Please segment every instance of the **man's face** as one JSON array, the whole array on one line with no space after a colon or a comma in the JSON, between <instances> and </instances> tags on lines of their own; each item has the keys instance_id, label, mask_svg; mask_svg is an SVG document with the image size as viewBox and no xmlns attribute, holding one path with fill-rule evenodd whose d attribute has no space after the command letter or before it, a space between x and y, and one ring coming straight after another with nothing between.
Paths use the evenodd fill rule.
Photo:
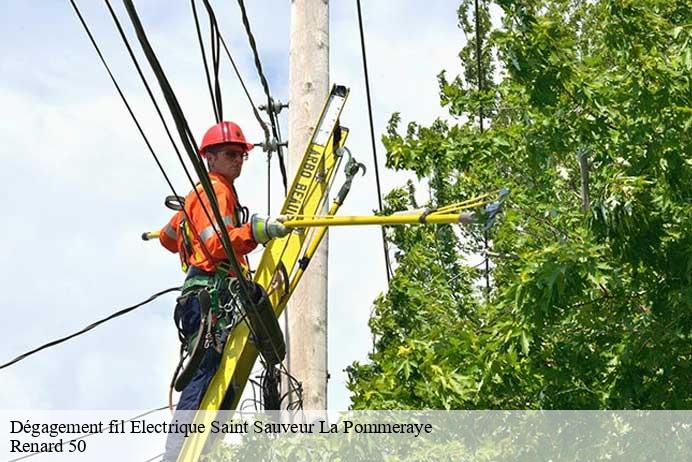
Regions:
<instances>
[{"instance_id":1,"label":"man's face","mask_svg":"<svg viewBox=\"0 0 692 462\"><path fill-rule=\"evenodd\" d=\"M247 153L242 145L229 144L211 148L207 152L207 157L210 172L215 172L219 173L225 177L231 182L240 176L243 163L247 156Z\"/></svg>"}]
</instances>

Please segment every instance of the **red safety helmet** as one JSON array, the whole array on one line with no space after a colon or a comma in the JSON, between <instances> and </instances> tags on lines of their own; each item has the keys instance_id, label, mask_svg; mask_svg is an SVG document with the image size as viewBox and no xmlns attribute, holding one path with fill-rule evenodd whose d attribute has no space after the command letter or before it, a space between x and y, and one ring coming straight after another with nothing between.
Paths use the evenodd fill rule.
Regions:
<instances>
[{"instance_id":1,"label":"red safety helmet","mask_svg":"<svg viewBox=\"0 0 692 462\"><path fill-rule=\"evenodd\" d=\"M200 155L204 157L208 148L225 144L238 144L243 146L249 152L255 145L247 142L241 129L236 123L228 121L223 121L209 128L205 134L199 147Z\"/></svg>"}]
</instances>

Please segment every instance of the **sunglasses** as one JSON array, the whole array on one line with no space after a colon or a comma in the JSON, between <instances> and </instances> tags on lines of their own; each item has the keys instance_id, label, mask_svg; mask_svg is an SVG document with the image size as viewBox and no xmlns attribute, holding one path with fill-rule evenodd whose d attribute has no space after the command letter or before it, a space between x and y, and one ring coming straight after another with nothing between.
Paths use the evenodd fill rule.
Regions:
<instances>
[{"instance_id":1,"label":"sunglasses","mask_svg":"<svg viewBox=\"0 0 692 462\"><path fill-rule=\"evenodd\" d=\"M243 160L248 160L248 153L244 151L239 151L231 150L226 147L222 147L217 149L211 148L206 151L212 154L218 154L225 155L229 156L233 161L241 156Z\"/></svg>"}]
</instances>

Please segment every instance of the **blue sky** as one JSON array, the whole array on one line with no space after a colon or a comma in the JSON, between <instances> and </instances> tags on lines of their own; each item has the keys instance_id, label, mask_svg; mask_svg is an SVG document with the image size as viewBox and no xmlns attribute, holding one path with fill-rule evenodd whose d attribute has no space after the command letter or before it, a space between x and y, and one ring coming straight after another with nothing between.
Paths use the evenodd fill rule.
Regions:
<instances>
[{"instance_id":1,"label":"blue sky","mask_svg":"<svg viewBox=\"0 0 692 462\"><path fill-rule=\"evenodd\" d=\"M162 201L169 191L67 1L5 1L0 8L0 140L0 184L3 206L0 314L4 322L1 363L43 342L72 332L120 308L135 303L164 288L178 285L183 277L176 258L157 245L138 240L142 231L159 228L170 216ZM170 376L177 361L177 339L171 316L175 295L170 295L67 343L41 353L1 372L0 408L49 409L149 409L165 404ZM377 140L394 110L402 112L402 119L428 123L445 113L439 108L435 75L445 68L453 75L461 72L456 55L465 41L456 24L456 1L397 1L363 1ZM387 287L378 228L332 229L330 241L329 314L330 409L344 409L349 405L343 369L354 360L364 360L371 345L367 322L374 298ZM141 18L195 133L201 135L213 119L188 1L137 1ZM351 94L341 122L352 130L348 144L354 155L368 167L368 176L358 179L341 214L370 214L377 204L354 1L331 1L330 73L332 82L350 86ZM81 1L80 6L100 46L179 191L187 191L189 186L102 2ZM287 101L289 1L246 1L264 68L275 98ZM257 103L264 101L235 2L214 2L224 36ZM222 66L225 117L241 124L250 140L259 142L261 131L226 61ZM266 165L264 153L254 152L237 184L242 202L253 211L266 212ZM384 191L406 181L406 174L383 172ZM273 210L281 205L278 169L273 175ZM378 154L383 168L384 150L380 143ZM127 24L125 13L117 4L121 19Z\"/></svg>"}]
</instances>

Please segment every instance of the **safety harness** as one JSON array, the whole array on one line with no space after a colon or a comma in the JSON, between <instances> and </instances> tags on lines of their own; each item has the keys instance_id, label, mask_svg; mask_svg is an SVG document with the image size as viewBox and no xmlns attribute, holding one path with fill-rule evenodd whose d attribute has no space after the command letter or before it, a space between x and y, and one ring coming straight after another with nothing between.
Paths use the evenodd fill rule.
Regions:
<instances>
[{"instance_id":1,"label":"safety harness","mask_svg":"<svg viewBox=\"0 0 692 462\"><path fill-rule=\"evenodd\" d=\"M180 360L171 382L171 390L182 391L192 378L199 366L207 350L212 348L221 355L229 331L241 320L241 312L237 295L236 278L228 275L228 265L218 265L217 271L212 273L203 271L196 267L190 266L174 311L174 319L181 345L180 352ZM196 332L186 334L183 328L183 316L188 314L184 312L189 306L190 297L197 297L199 305L199 326Z\"/></svg>"},{"instance_id":2,"label":"safety harness","mask_svg":"<svg viewBox=\"0 0 692 462\"><path fill-rule=\"evenodd\" d=\"M227 334L241 318L238 297L237 278L230 275L231 269L227 261L217 262L215 272L208 272L190 264L195 254L192 243L194 238L200 242L200 248L206 259L213 260L197 231L184 216L180 221L177 232L180 237L178 248L182 270L187 273L174 312L174 321L178 331L178 336L181 343L179 362L173 375L169 392L169 405L172 406L172 390L182 391L192 378L208 349L212 348L221 355ZM183 318L190 297L197 297L200 309L199 327L197 331L191 334L186 334L183 328ZM247 220L247 208L241 206L237 200L237 193L233 187L237 203L232 216L232 224L235 228ZM178 211L184 209L185 199L178 196L168 196L165 200L166 207Z\"/></svg>"}]
</instances>

